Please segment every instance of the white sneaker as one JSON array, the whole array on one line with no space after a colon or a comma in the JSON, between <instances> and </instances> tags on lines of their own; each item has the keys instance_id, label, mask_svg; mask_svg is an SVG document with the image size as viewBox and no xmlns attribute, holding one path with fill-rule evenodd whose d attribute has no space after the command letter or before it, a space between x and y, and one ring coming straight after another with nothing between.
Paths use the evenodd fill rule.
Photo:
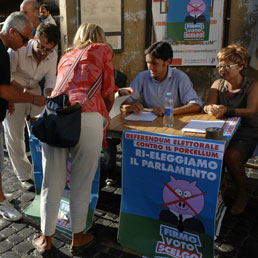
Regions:
<instances>
[{"instance_id":1,"label":"white sneaker","mask_svg":"<svg viewBox=\"0 0 258 258\"><path fill-rule=\"evenodd\" d=\"M22 218L22 214L17 210L14 207L8 200L6 200L0 203L0 216L1 214L3 218L9 221L17 221L21 219Z\"/></svg>"}]
</instances>

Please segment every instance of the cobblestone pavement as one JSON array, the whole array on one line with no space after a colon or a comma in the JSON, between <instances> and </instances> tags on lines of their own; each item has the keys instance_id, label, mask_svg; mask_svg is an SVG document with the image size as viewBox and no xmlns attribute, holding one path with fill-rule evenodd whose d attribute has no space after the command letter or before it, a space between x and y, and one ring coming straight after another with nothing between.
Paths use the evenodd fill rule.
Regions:
<instances>
[{"instance_id":1,"label":"cobblestone pavement","mask_svg":"<svg viewBox=\"0 0 258 258\"><path fill-rule=\"evenodd\" d=\"M215 258L258 258L258 200L256 197L258 194L257 180L248 179L248 186L250 197L247 208L244 214L240 216L232 216L227 213L223 221L221 233L216 243L217 249L215 253ZM119 218L119 211L121 196L121 189L119 181L116 187L105 187L103 178L101 178L99 199L94 218L94 224L91 230L96 239L95 243L89 247L82 257L95 258L132 258L141 256L130 250L121 247L117 242L117 233ZM21 221L13 223L0 218L0 258L41 257L32 246L31 241L35 233L40 232L39 227L39 223L24 217ZM34 193L23 190L20 185L12 170L8 156L5 156L5 165L3 177L3 187L5 191L14 193L15 197L12 203L21 211L29 205L34 197ZM53 241L54 249L50 257L73 257L69 251L70 240L56 232ZM227 200L231 203L232 188L229 184ZM233 247L232 251L229 250Z\"/></svg>"}]
</instances>

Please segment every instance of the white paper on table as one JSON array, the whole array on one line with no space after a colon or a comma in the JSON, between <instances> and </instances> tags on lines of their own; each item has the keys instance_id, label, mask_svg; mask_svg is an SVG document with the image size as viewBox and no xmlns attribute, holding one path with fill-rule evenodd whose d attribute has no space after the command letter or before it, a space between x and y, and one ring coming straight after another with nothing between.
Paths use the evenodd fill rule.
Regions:
<instances>
[{"instance_id":1,"label":"white paper on table","mask_svg":"<svg viewBox=\"0 0 258 258\"><path fill-rule=\"evenodd\" d=\"M113 105L111 111L110 109L109 115L111 119L116 116L120 114L121 112L120 108L123 102L129 97L131 96L129 95L124 95L126 96L116 97Z\"/></svg>"},{"instance_id":2,"label":"white paper on table","mask_svg":"<svg viewBox=\"0 0 258 258\"><path fill-rule=\"evenodd\" d=\"M125 120L136 121L144 121L151 122L158 116L152 112L145 111L138 114L131 114L124 118Z\"/></svg>"},{"instance_id":3,"label":"white paper on table","mask_svg":"<svg viewBox=\"0 0 258 258\"><path fill-rule=\"evenodd\" d=\"M205 133L205 129L211 127L215 127L222 128L225 122L224 120L206 121L208 120L191 120L182 130L182 131L189 132Z\"/></svg>"}]
</instances>

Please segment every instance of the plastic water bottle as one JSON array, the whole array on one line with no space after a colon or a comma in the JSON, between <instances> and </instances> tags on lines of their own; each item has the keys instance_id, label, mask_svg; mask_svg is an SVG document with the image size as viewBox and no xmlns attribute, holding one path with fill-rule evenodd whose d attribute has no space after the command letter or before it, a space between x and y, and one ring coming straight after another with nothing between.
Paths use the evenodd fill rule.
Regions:
<instances>
[{"instance_id":1,"label":"plastic water bottle","mask_svg":"<svg viewBox=\"0 0 258 258\"><path fill-rule=\"evenodd\" d=\"M173 99L171 93L172 92L167 92L165 97L164 108L163 127L164 126L169 127L173 127L174 122L173 113L173 104L174 106Z\"/></svg>"}]
</instances>

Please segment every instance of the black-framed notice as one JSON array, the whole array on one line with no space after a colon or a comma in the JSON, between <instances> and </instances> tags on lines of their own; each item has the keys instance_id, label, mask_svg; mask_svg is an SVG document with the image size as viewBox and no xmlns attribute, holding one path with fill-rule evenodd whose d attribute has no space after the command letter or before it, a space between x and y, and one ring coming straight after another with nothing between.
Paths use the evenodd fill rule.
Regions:
<instances>
[{"instance_id":1,"label":"black-framed notice","mask_svg":"<svg viewBox=\"0 0 258 258\"><path fill-rule=\"evenodd\" d=\"M107 38L107 42L111 44L115 52L119 52L123 50L123 0L100 0L96 1L88 0L82 0L81 3L81 23L88 22L95 23L101 26L104 30Z\"/></svg>"}]
</instances>

